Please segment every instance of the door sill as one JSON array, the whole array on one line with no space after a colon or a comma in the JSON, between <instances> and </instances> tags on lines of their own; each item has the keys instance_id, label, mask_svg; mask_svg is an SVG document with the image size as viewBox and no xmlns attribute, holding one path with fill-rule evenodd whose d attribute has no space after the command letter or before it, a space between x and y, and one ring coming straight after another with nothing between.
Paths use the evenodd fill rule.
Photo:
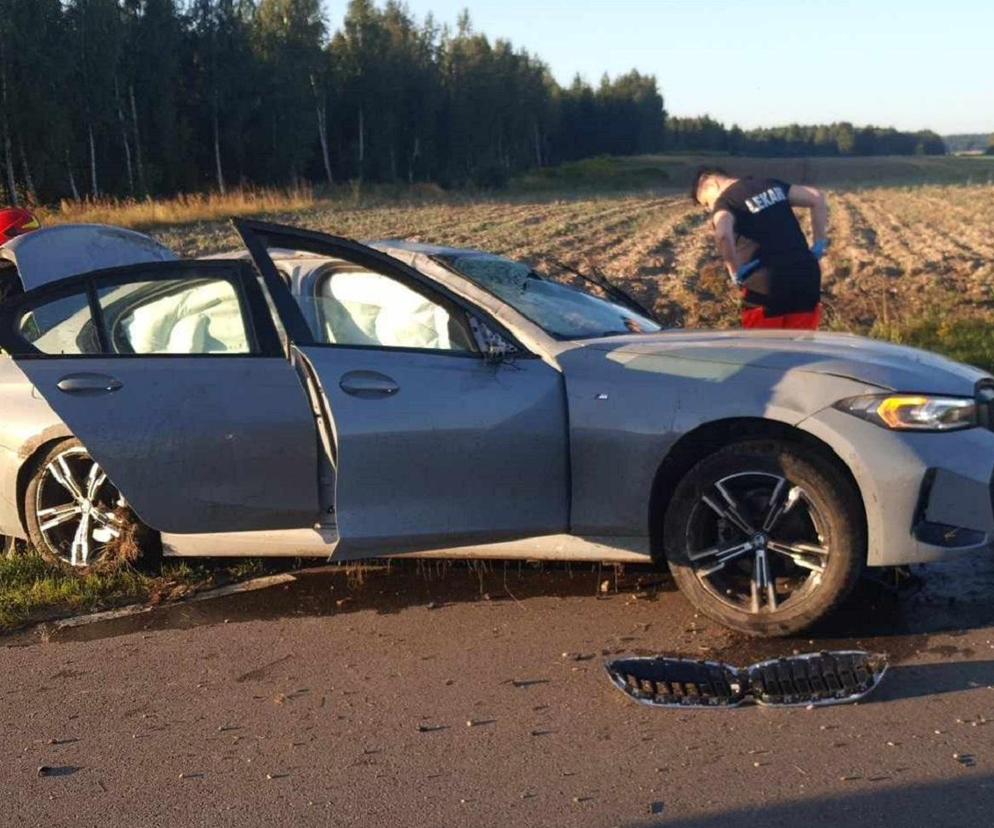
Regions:
<instances>
[{"instance_id":1,"label":"door sill","mask_svg":"<svg viewBox=\"0 0 994 828\"><path fill-rule=\"evenodd\" d=\"M340 540L335 526L318 526L312 528L195 534L162 534L163 554L167 557L311 557L330 558Z\"/></svg>"},{"instance_id":2,"label":"door sill","mask_svg":"<svg viewBox=\"0 0 994 828\"><path fill-rule=\"evenodd\" d=\"M583 537L566 534L556 534L495 543L476 544L426 551L401 552L378 556L396 558L529 560L619 563L652 563L648 537L597 536Z\"/></svg>"},{"instance_id":3,"label":"door sill","mask_svg":"<svg viewBox=\"0 0 994 828\"><path fill-rule=\"evenodd\" d=\"M496 543L476 544L429 550L407 551L395 547L395 551L381 553L349 554L335 554L339 541L337 529L332 526L319 526L308 529L274 530L204 534L162 534L164 556L171 557L314 557L338 561L386 558L531 560L619 563L652 563L648 538L639 536L618 536L582 537L565 534L549 535Z\"/></svg>"}]
</instances>

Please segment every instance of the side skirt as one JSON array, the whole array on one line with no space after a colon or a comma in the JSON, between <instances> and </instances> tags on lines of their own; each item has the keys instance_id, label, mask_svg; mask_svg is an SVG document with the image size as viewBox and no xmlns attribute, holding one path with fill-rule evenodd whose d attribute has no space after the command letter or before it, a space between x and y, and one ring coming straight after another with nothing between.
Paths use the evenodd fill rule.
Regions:
<instances>
[{"instance_id":1,"label":"side skirt","mask_svg":"<svg viewBox=\"0 0 994 828\"><path fill-rule=\"evenodd\" d=\"M426 551L405 551L401 549L380 555L370 554L367 558L488 559L568 561L619 563L652 563L648 537L583 537L561 534L488 544L481 544ZM337 531L330 527L314 529L187 535L163 534L162 538L164 554L168 557L319 557L333 562L337 560L334 553L339 541Z\"/></svg>"},{"instance_id":2,"label":"side skirt","mask_svg":"<svg viewBox=\"0 0 994 828\"><path fill-rule=\"evenodd\" d=\"M333 553L339 541L337 530L333 526L307 529L196 534L162 534L163 555L167 557L312 557L329 558Z\"/></svg>"}]
</instances>

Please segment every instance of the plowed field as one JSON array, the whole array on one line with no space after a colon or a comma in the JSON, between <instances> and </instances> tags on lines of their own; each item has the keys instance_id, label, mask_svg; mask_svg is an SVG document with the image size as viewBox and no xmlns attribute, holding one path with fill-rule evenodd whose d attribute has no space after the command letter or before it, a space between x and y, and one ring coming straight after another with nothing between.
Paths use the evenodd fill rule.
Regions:
<instances>
[{"instance_id":1,"label":"plowed field","mask_svg":"<svg viewBox=\"0 0 994 828\"><path fill-rule=\"evenodd\" d=\"M398 238L488 250L528 261L543 269L556 259L582 269L600 269L654 308L670 325L696 327L735 325L737 302L718 260L706 216L680 193L635 195L541 196L356 207L332 203L292 215L275 215L271 219L361 239ZM832 247L823 265L827 327L865 331L880 323L906 323L937 312L966 317L994 315L994 187L990 184L853 189L829 187ZM238 247L238 239L225 223L208 223L161 231L158 236L188 256Z\"/></svg>"}]
</instances>

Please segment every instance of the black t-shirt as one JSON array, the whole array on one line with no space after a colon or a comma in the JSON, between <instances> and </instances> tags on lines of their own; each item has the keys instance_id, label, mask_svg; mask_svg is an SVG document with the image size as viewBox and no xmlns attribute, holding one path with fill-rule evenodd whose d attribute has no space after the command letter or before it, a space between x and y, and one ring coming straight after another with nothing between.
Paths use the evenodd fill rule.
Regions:
<instances>
[{"instance_id":1,"label":"black t-shirt","mask_svg":"<svg viewBox=\"0 0 994 828\"><path fill-rule=\"evenodd\" d=\"M808 246L808 242L788 200L790 184L777 179L758 179L750 177L738 180L724 191L715 203L713 213L728 211L734 216L736 234L754 241L758 246L757 256L770 273L768 294L747 294L746 301L762 305L774 315L813 310L820 300L821 269Z\"/></svg>"}]
</instances>

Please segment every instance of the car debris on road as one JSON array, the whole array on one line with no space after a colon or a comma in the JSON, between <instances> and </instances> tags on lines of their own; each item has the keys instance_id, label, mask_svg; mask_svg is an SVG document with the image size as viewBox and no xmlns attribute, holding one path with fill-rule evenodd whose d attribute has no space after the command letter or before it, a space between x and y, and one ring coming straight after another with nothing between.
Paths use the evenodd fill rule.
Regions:
<instances>
[{"instance_id":1,"label":"car debris on road","mask_svg":"<svg viewBox=\"0 0 994 828\"><path fill-rule=\"evenodd\" d=\"M766 706L814 707L857 702L877 687L886 672L888 661L885 655L854 651L837 651L804 654L762 661L743 668L735 667L723 662L664 657L648 657L617 659L607 662L606 668L613 684L640 703L657 707L701 708L736 707L748 702Z\"/></svg>"}]
</instances>

